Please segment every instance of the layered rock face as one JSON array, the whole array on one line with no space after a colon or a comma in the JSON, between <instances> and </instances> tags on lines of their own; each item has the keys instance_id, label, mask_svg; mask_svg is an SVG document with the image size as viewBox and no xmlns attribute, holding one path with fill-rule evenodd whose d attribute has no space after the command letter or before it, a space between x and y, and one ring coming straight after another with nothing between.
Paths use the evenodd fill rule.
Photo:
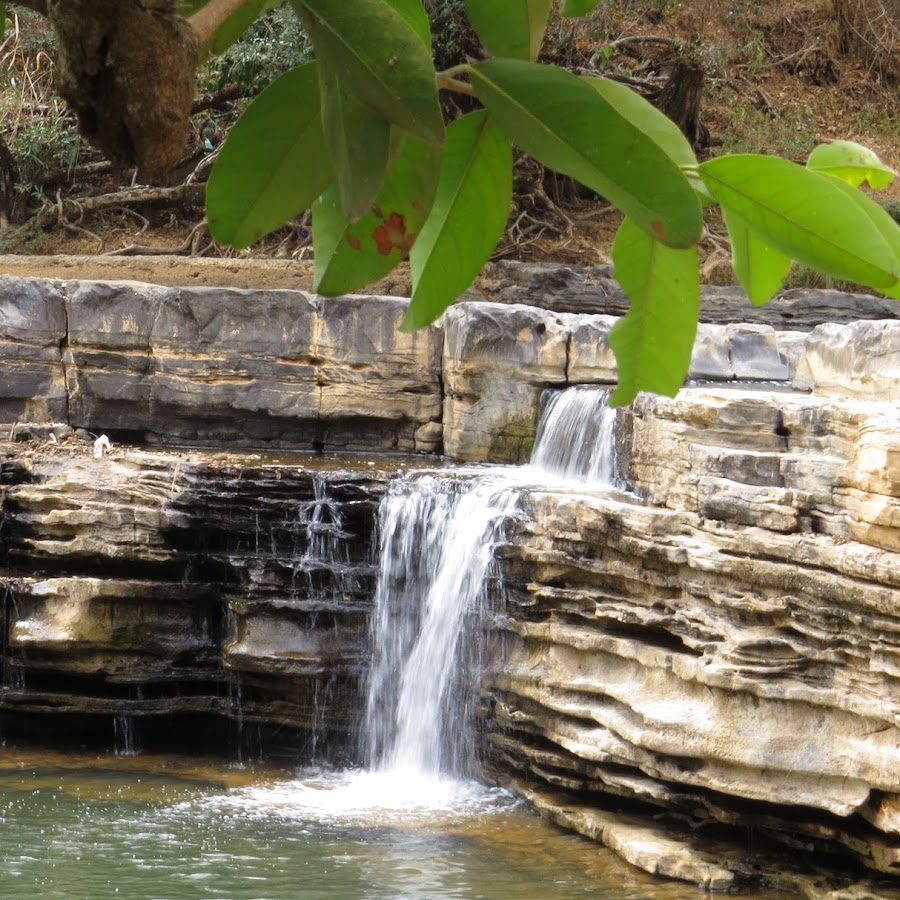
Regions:
<instances>
[{"instance_id":1,"label":"layered rock face","mask_svg":"<svg viewBox=\"0 0 900 900\"><path fill-rule=\"evenodd\" d=\"M484 689L484 716L495 763L546 815L606 843L643 868L725 890L762 873L770 844L804 851L804 866L821 852L887 877L900 875L900 321L819 324L821 316L852 314L845 296L825 294L818 313L788 297L771 320L729 325L721 303L699 331L689 386L675 399L642 396L618 418L621 462L630 493L532 490L500 556L506 603L492 624L493 660ZM372 591L374 513L391 466L317 472L295 460L118 449L105 459L45 441L51 431L22 423L49 421L154 443L437 451L465 461L526 460L545 390L616 381L608 315L548 311L514 303L461 303L415 337L395 332L405 301L379 298L324 300L295 291L252 292L6 280L0 298L0 423L44 441L3 449L0 557L5 563L4 729L53 734L56 721L97 730L126 715L163 741L201 726L232 740L239 726L257 725L308 755L323 741L352 748ZM521 301L535 285L526 280L501 300ZM869 314L887 316L885 302L870 297ZM890 896L882 883L869 895Z\"/></svg>"},{"instance_id":2,"label":"layered rock face","mask_svg":"<svg viewBox=\"0 0 900 900\"><path fill-rule=\"evenodd\" d=\"M294 459L268 463L214 454L183 455L129 451L96 460L82 445L58 445L30 451L24 456L7 448L0 460L3 490L6 636L0 709L6 734L71 735L108 742L113 724L125 721L147 743L212 745L255 738L305 754L337 748L339 758L355 752L360 686L367 653L367 615L374 583L373 539L375 515L387 476L384 472L316 471Z\"/></svg>"},{"instance_id":3,"label":"layered rock face","mask_svg":"<svg viewBox=\"0 0 900 900\"><path fill-rule=\"evenodd\" d=\"M503 767L517 773L536 804L562 823L607 842L639 865L721 889L736 885L754 866L732 852L745 841L735 828L752 828L758 837L811 853L843 853L879 873L900 874L900 379L900 328L862 323L839 330L827 325L809 341L797 373L815 393L710 387L686 389L675 399L644 396L620 415L619 427L631 440L627 463L633 493L580 496L566 492L532 492L529 519L518 524L504 558L507 596L491 690L495 746Z\"/></svg>"},{"instance_id":4,"label":"layered rock face","mask_svg":"<svg viewBox=\"0 0 900 900\"><path fill-rule=\"evenodd\" d=\"M397 331L408 302L394 298L342 298L337 303L294 291L256 292L236 289L164 288L125 282L67 282L0 278L0 350L8 379L0 388L0 421L50 421L153 443L240 446L278 445L296 449L339 450L345 448L434 452L440 439L440 334L432 329L408 335Z\"/></svg>"}]
</instances>

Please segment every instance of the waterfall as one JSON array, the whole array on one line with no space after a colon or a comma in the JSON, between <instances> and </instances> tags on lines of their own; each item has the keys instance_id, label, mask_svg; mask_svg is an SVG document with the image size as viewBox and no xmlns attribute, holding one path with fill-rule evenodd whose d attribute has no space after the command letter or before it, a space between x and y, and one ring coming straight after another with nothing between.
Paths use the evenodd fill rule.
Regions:
<instances>
[{"instance_id":1,"label":"waterfall","mask_svg":"<svg viewBox=\"0 0 900 900\"><path fill-rule=\"evenodd\" d=\"M496 546L503 540L504 526L516 512L522 487L558 484L561 474L607 488L616 480L614 463L604 458L613 452L614 416L608 413L605 392L568 389L554 398L546 409L531 466L415 471L391 483L379 509L379 567L372 623L372 655L362 733L367 769L331 773L311 772L293 787L288 803L295 814L318 819L385 823L393 817L459 816L509 807L510 797L473 781L477 752L470 728L485 649L483 640ZM258 791L243 802L272 805L286 802L278 792ZM582 453L580 442L591 444Z\"/></svg>"},{"instance_id":2,"label":"waterfall","mask_svg":"<svg viewBox=\"0 0 900 900\"><path fill-rule=\"evenodd\" d=\"M499 467L466 473L419 473L394 483L383 501L379 512L380 564L372 627L373 654L363 735L369 769L419 775L464 775L475 754L467 725L477 691L479 640L484 622L485 587L503 525L517 505L520 486L561 478L579 481L589 487L616 487L620 483L615 464L615 411L608 407L609 391L586 388L571 388L553 395L542 416L531 464L526 467Z\"/></svg>"},{"instance_id":3,"label":"waterfall","mask_svg":"<svg viewBox=\"0 0 900 900\"><path fill-rule=\"evenodd\" d=\"M478 634L483 618L485 586L503 525L518 501L510 479L493 475L465 477L428 474L395 483L382 503L380 514L380 568L373 625L374 657L370 678L364 734L369 766L375 770L404 772L409 775L464 775L474 753L465 723L470 714L478 661Z\"/></svg>"},{"instance_id":4,"label":"waterfall","mask_svg":"<svg viewBox=\"0 0 900 900\"><path fill-rule=\"evenodd\" d=\"M532 466L546 474L583 483L587 487L609 487L625 489L616 464L615 444L616 410L608 406L610 391L603 389L585 386L554 392L546 406L538 426L531 462Z\"/></svg>"}]
</instances>

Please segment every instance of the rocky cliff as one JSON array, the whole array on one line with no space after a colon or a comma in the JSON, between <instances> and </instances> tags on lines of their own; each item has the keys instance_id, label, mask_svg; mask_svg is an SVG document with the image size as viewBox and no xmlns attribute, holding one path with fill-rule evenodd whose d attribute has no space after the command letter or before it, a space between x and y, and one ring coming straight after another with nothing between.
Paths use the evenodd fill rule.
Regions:
<instances>
[{"instance_id":1,"label":"rocky cliff","mask_svg":"<svg viewBox=\"0 0 900 900\"><path fill-rule=\"evenodd\" d=\"M114 449L111 455L95 460L88 445L67 442L3 448L0 459L3 506L4 612L3 685L0 698L4 736L72 737L109 744L124 721L143 746L231 747L242 752L262 741L268 748L321 756L330 745L334 759L355 758L360 689L367 651L367 621L374 578L373 541L375 513L388 476L386 469L342 470L338 463L324 473L294 457L271 462L212 453L178 454Z\"/></svg>"},{"instance_id":2,"label":"rocky cliff","mask_svg":"<svg viewBox=\"0 0 900 900\"><path fill-rule=\"evenodd\" d=\"M5 639L1 701L4 732L105 734L136 722L146 741L262 741L309 755L328 745L352 756L373 578L374 511L395 464L369 455L358 468L308 458L236 455L235 447L439 451L461 460L515 461L527 458L545 390L615 381L607 314L550 311L516 303L460 303L435 326L408 337L395 331L405 302L385 297L325 300L299 292L158 288L141 284L0 280L0 420L20 443L4 445L0 460ZM784 305L779 323L703 323L691 367L694 383L673 399L643 396L619 416L619 444L630 493L533 490L503 549L504 602L492 625L494 651L481 709L496 767L550 817L610 845L639 866L722 890L767 875L770 847L788 847L805 868L826 852L850 873L900 874L900 322L876 319L847 324L817 324L843 301L827 294L819 307ZM112 455L96 460L71 429L109 432L116 442ZM128 442L208 447L183 452L125 448ZM505 299L523 300L528 280Z\"/></svg>"}]
</instances>

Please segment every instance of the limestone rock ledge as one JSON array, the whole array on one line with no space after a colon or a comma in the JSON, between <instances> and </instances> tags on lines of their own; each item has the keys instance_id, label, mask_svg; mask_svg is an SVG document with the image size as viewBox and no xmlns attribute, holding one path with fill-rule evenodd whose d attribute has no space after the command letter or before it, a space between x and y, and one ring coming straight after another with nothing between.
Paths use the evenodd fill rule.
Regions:
<instances>
[{"instance_id":1,"label":"limestone rock ledge","mask_svg":"<svg viewBox=\"0 0 900 900\"><path fill-rule=\"evenodd\" d=\"M439 447L441 336L434 328L406 335L397 329L409 302L395 298L344 297L334 301L291 290L259 291L206 288L167 288L128 282L55 282L37 279L0 278L0 356L4 361L4 378L0 388L0 422L54 422L154 443L244 446L280 445L300 449L367 449L433 452Z\"/></svg>"},{"instance_id":2,"label":"limestone rock ledge","mask_svg":"<svg viewBox=\"0 0 900 900\"><path fill-rule=\"evenodd\" d=\"M367 623L375 575L371 552L377 507L390 473L384 469L318 471L298 454L269 461L220 453L168 453L113 449L111 456L94 460L87 444L0 445L0 556L5 632L0 704L5 734L110 741L114 722L131 721L146 745L172 746L191 738L200 747L249 739L251 725L270 746L323 754L330 745L340 756L353 752L363 663L367 653Z\"/></svg>"},{"instance_id":3,"label":"limestone rock ledge","mask_svg":"<svg viewBox=\"0 0 900 900\"><path fill-rule=\"evenodd\" d=\"M895 402L711 386L685 390L675 399L644 396L620 416L619 427L631 437L627 465L632 491L585 494L531 490L503 553L506 604L495 623L497 648L484 707L499 766L525 780L552 817L612 843L623 840L603 824L613 812L652 823L663 859L665 839L680 841L686 853L671 857L669 867L715 890L749 873L763 874L759 859L707 852L723 838L742 845L741 829L753 829L759 840L809 854L843 854L879 874L900 876L900 444L900 420Z\"/></svg>"}]
</instances>

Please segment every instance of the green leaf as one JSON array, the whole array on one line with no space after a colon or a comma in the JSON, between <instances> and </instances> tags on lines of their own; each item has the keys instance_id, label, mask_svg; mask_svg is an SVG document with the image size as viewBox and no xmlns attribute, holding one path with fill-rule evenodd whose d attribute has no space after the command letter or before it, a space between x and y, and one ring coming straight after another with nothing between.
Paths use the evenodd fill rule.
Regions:
<instances>
[{"instance_id":1,"label":"green leaf","mask_svg":"<svg viewBox=\"0 0 900 900\"><path fill-rule=\"evenodd\" d=\"M465 0L465 6L468 17L483 45L492 55L531 61L536 59L541 47L551 6L551 0Z\"/></svg>"},{"instance_id":2,"label":"green leaf","mask_svg":"<svg viewBox=\"0 0 900 900\"><path fill-rule=\"evenodd\" d=\"M700 310L699 254L696 246L681 250L670 248L650 237L630 219L626 218L619 229L612 251L616 277L631 299L630 311L610 330L609 341L616 355L618 368L618 387L609 401L616 406L631 402L639 391L649 391L673 397L683 384L688 373Z\"/></svg>"},{"instance_id":3,"label":"green leaf","mask_svg":"<svg viewBox=\"0 0 900 900\"><path fill-rule=\"evenodd\" d=\"M390 168L372 209L356 223L351 223L341 210L336 183L329 186L313 205L313 231L315 246L315 291L328 295L349 293L375 281L387 274L406 256L429 214L437 185L441 160L441 150L414 137L405 139Z\"/></svg>"},{"instance_id":4,"label":"green leaf","mask_svg":"<svg viewBox=\"0 0 900 900\"><path fill-rule=\"evenodd\" d=\"M694 151L681 129L670 119L636 92L627 86L609 79L592 76L583 76L583 80L589 84L622 116L638 128L664 151L677 166L690 168L685 174L692 187L702 198L711 200L711 196L694 168L699 164Z\"/></svg>"},{"instance_id":5,"label":"green leaf","mask_svg":"<svg viewBox=\"0 0 900 900\"><path fill-rule=\"evenodd\" d=\"M309 14L309 29L317 57L326 59L340 75L344 85L388 122L433 143L441 143L444 131L443 118L439 105L435 73L430 51L420 33L394 5L409 14L408 4L393 0L356 0L352 4L342 0L292 0L294 7Z\"/></svg>"},{"instance_id":6,"label":"green leaf","mask_svg":"<svg viewBox=\"0 0 900 900\"><path fill-rule=\"evenodd\" d=\"M502 236L509 214L512 196L512 153L508 140L483 110L462 117L449 126L437 192L431 212L410 254L413 283L412 302L401 329L412 330L432 321L470 286Z\"/></svg>"},{"instance_id":7,"label":"green leaf","mask_svg":"<svg viewBox=\"0 0 900 900\"><path fill-rule=\"evenodd\" d=\"M247 246L308 208L334 177L325 144L320 113L318 66L313 62L293 69L278 78L253 100L233 127L220 152L207 184L206 204L209 232L218 241L238 247Z\"/></svg>"},{"instance_id":8,"label":"green leaf","mask_svg":"<svg viewBox=\"0 0 900 900\"><path fill-rule=\"evenodd\" d=\"M598 6L601 0L564 0L562 15L566 17L575 17L584 15L588 13Z\"/></svg>"},{"instance_id":9,"label":"green leaf","mask_svg":"<svg viewBox=\"0 0 900 900\"><path fill-rule=\"evenodd\" d=\"M431 28L427 12L421 0L387 0L391 7L402 17L418 36L424 45L430 49L432 44Z\"/></svg>"},{"instance_id":10,"label":"green leaf","mask_svg":"<svg viewBox=\"0 0 900 900\"><path fill-rule=\"evenodd\" d=\"M900 274L895 252L868 214L832 180L789 161L776 157L747 154L721 157L702 163L700 172L708 188L725 211L735 213L747 223L765 243L796 260L834 277L884 289L896 282Z\"/></svg>"},{"instance_id":11,"label":"green leaf","mask_svg":"<svg viewBox=\"0 0 900 900\"><path fill-rule=\"evenodd\" d=\"M761 306L773 297L781 287L790 270L792 259L766 244L740 216L731 210L723 207L723 212L732 247L732 266L741 286L754 306Z\"/></svg>"},{"instance_id":12,"label":"green leaf","mask_svg":"<svg viewBox=\"0 0 900 900\"><path fill-rule=\"evenodd\" d=\"M362 217L371 205L382 183L388 166L390 142L390 125L350 90L334 70L329 59L325 56L319 61L323 127L326 144L338 182L342 209L347 217L354 221Z\"/></svg>"},{"instance_id":13,"label":"green leaf","mask_svg":"<svg viewBox=\"0 0 900 900\"><path fill-rule=\"evenodd\" d=\"M573 74L555 67L508 59L479 62L472 67L472 83L477 95L510 138L529 154L548 167L577 179L613 202L649 234L674 247L687 247L697 242L703 229L700 203L682 171L647 134L617 111L594 87Z\"/></svg>"},{"instance_id":14,"label":"green leaf","mask_svg":"<svg viewBox=\"0 0 900 900\"><path fill-rule=\"evenodd\" d=\"M807 161L807 167L811 170L835 176L857 188L867 181L872 189L888 187L897 175L896 171L883 163L875 152L853 141L836 141L817 146L810 155Z\"/></svg>"},{"instance_id":15,"label":"green leaf","mask_svg":"<svg viewBox=\"0 0 900 900\"><path fill-rule=\"evenodd\" d=\"M873 200L866 194L850 185L845 181L833 175L822 174L826 177L858 207L862 210L887 243L893 250L895 262L895 270L900 270L900 225L886 211L882 206ZM900 299L900 277L897 282L881 289L889 297Z\"/></svg>"}]
</instances>

